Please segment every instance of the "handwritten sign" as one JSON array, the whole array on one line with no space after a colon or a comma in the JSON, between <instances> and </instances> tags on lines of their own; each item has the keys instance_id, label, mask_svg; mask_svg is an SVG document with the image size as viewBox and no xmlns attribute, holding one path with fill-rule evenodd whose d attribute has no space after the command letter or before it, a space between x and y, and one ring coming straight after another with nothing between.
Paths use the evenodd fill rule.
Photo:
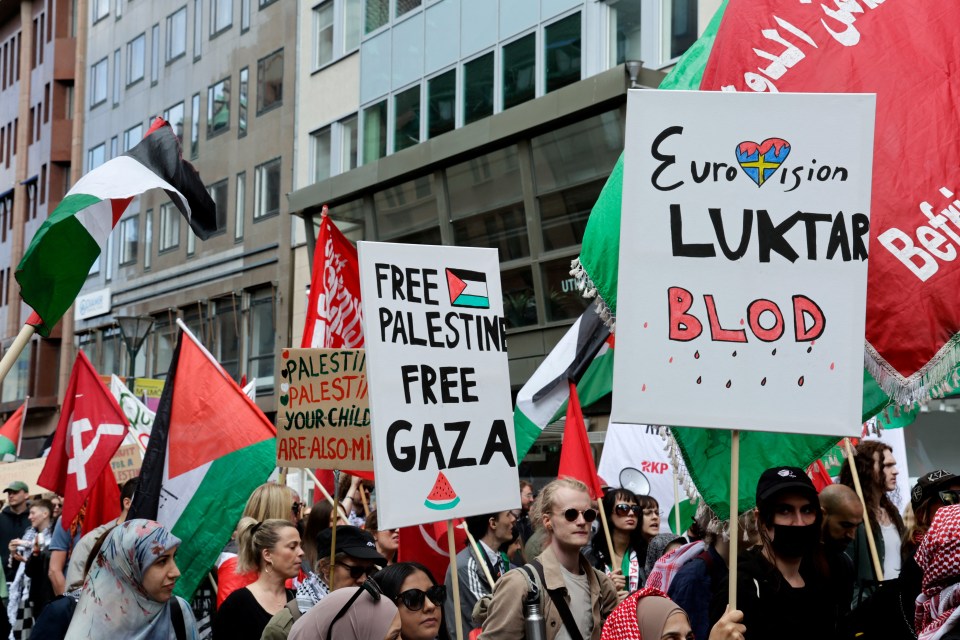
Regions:
<instances>
[{"instance_id":1,"label":"handwritten sign","mask_svg":"<svg viewBox=\"0 0 960 640\"><path fill-rule=\"evenodd\" d=\"M359 251L365 344L367 350L375 469L381 527L391 528L517 508L519 500L506 338L497 250L486 249L360 242Z\"/></svg>"},{"instance_id":2,"label":"handwritten sign","mask_svg":"<svg viewBox=\"0 0 960 640\"><path fill-rule=\"evenodd\" d=\"M619 273L636 275L619 281L612 421L821 434L858 435L860 421L875 96L869 95L740 94L716 92L642 91L629 95Z\"/></svg>"},{"instance_id":3,"label":"handwritten sign","mask_svg":"<svg viewBox=\"0 0 960 640\"><path fill-rule=\"evenodd\" d=\"M281 381L277 399L277 466L362 470L373 470L365 351L361 349L292 349L282 350L280 364Z\"/></svg>"},{"instance_id":4,"label":"handwritten sign","mask_svg":"<svg viewBox=\"0 0 960 640\"><path fill-rule=\"evenodd\" d=\"M142 463L142 456L140 448L137 444L124 444L119 447L111 460L111 466L115 477L118 484L122 484L132 478L139 476Z\"/></svg>"}]
</instances>

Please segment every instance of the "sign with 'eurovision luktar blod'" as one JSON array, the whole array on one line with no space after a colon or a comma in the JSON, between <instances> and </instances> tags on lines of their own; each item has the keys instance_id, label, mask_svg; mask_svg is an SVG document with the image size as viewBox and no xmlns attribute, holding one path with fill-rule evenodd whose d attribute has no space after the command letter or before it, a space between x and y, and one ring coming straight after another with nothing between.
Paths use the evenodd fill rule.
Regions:
<instances>
[{"instance_id":1,"label":"sign with 'eurovision luktar blod'","mask_svg":"<svg viewBox=\"0 0 960 640\"><path fill-rule=\"evenodd\" d=\"M489 249L362 242L358 245L375 470L381 527L390 528L518 508L519 502L505 325L497 250Z\"/></svg>"},{"instance_id":2,"label":"sign with 'eurovision luktar blod'","mask_svg":"<svg viewBox=\"0 0 960 640\"><path fill-rule=\"evenodd\" d=\"M719 92L631 91L628 99L626 151L621 226L612 420L619 422L858 436L860 428L875 96L859 94L746 94Z\"/></svg>"},{"instance_id":3,"label":"sign with 'eurovision luktar blod'","mask_svg":"<svg viewBox=\"0 0 960 640\"><path fill-rule=\"evenodd\" d=\"M277 396L277 466L331 469L368 470L373 469L366 371L366 355L364 349L289 349L282 350L279 368L281 378Z\"/></svg>"}]
</instances>

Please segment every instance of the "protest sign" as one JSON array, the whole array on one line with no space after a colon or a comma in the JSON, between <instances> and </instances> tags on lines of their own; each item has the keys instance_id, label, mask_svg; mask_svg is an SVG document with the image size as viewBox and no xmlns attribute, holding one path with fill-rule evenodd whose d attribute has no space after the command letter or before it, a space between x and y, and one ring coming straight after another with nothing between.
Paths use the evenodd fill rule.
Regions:
<instances>
[{"instance_id":1,"label":"protest sign","mask_svg":"<svg viewBox=\"0 0 960 640\"><path fill-rule=\"evenodd\" d=\"M390 528L518 508L519 500L506 339L497 250L487 249L360 242L359 251L365 342L367 354L375 472L381 527Z\"/></svg>"},{"instance_id":2,"label":"protest sign","mask_svg":"<svg viewBox=\"0 0 960 640\"><path fill-rule=\"evenodd\" d=\"M629 95L619 273L636 275L619 281L612 421L816 434L859 435L875 96L867 95L730 94L721 92L637 91Z\"/></svg>"},{"instance_id":3,"label":"protest sign","mask_svg":"<svg viewBox=\"0 0 960 640\"><path fill-rule=\"evenodd\" d=\"M149 443L149 439L155 417L155 413L142 402L138 398L122 381L117 375L111 375L109 387L113 395L130 424L130 436L138 439L144 451Z\"/></svg>"},{"instance_id":4,"label":"protest sign","mask_svg":"<svg viewBox=\"0 0 960 640\"><path fill-rule=\"evenodd\" d=\"M363 349L290 349L282 350L280 364L281 383L277 392L277 464L281 467L297 467L333 469L372 470L372 461L368 399L368 388L365 370L365 353Z\"/></svg>"},{"instance_id":5,"label":"protest sign","mask_svg":"<svg viewBox=\"0 0 960 640\"><path fill-rule=\"evenodd\" d=\"M142 463L142 455L140 447L136 443L132 444L122 444L114 455L111 460L111 467L117 483L121 485L128 480L139 476Z\"/></svg>"},{"instance_id":6,"label":"protest sign","mask_svg":"<svg viewBox=\"0 0 960 640\"><path fill-rule=\"evenodd\" d=\"M134 378L133 390L136 397L142 399L148 408L153 411L157 410L164 385L164 380L145 378Z\"/></svg>"}]
</instances>

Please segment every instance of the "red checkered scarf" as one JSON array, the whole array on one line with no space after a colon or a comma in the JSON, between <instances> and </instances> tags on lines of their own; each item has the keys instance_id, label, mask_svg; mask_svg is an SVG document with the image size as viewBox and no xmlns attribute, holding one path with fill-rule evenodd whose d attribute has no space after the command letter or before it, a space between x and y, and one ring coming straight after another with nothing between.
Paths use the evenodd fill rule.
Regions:
<instances>
[{"instance_id":1,"label":"red checkered scarf","mask_svg":"<svg viewBox=\"0 0 960 640\"><path fill-rule=\"evenodd\" d=\"M951 629L960 627L960 505L941 507L915 554L915 559L923 571L922 594L917 598L915 622L919 640L936 640Z\"/></svg>"},{"instance_id":2,"label":"red checkered scarf","mask_svg":"<svg viewBox=\"0 0 960 640\"><path fill-rule=\"evenodd\" d=\"M603 626L600 640L642 640L638 622L638 599L648 596L656 596L669 599L667 595L657 589L647 587L634 592L627 596L610 614Z\"/></svg>"},{"instance_id":3,"label":"red checkered scarf","mask_svg":"<svg viewBox=\"0 0 960 640\"><path fill-rule=\"evenodd\" d=\"M700 555L706 547L702 541L695 541L682 546L657 560L654 567L646 581L646 586L664 591L668 591L673 578L682 566L692 559Z\"/></svg>"}]
</instances>

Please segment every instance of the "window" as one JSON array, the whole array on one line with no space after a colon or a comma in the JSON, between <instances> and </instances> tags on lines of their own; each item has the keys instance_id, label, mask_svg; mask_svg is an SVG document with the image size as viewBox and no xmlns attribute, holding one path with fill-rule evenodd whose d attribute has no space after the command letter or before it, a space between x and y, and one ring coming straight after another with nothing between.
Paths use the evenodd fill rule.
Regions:
<instances>
[{"instance_id":1,"label":"window","mask_svg":"<svg viewBox=\"0 0 960 640\"><path fill-rule=\"evenodd\" d=\"M144 245L144 269L149 270L152 265L152 252L153 230L153 209L148 209L145 214Z\"/></svg>"},{"instance_id":2,"label":"window","mask_svg":"<svg viewBox=\"0 0 960 640\"><path fill-rule=\"evenodd\" d=\"M199 155L200 116L201 118L200 103L200 93L193 94L191 102L191 116L192 120L191 125L191 147L190 151L191 159L197 159Z\"/></svg>"},{"instance_id":3,"label":"window","mask_svg":"<svg viewBox=\"0 0 960 640\"><path fill-rule=\"evenodd\" d=\"M226 214L228 203L228 179L224 179L208 187L208 191L216 207L216 219L218 222L218 231L222 230L225 226ZM192 230L188 235L194 236ZM221 225L221 221L225 221Z\"/></svg>"},{"instance_id":4,"label":"window","mask_svg":"<svg viewBox=\"0 0 960 640\"><path fill-rule=\"evenodd\" d=\"M123 137L123 150L124 152L132 148L141 141L143 134L143 129L142 124L138 123L124 132Z\"/></svg>"},{"instance_id":5,"label":"window","mask_svg":"<svg viewBox=\"0 0 960 640\"><path fill-rule=\"evenodd\" d=\"M118 19L122 17L123 5L123 0L116 0L115 11L116 18Z\"/></svg>"},{"instance_id":6,"label":"window","mask_svg":"<svg viewBox=\"0 0 960 640\"><path fill-rule=\"evenodd\" d=\"M232 25L232 20L233 0L210 0L210 8L211 12L210 19L210 35L214 36L225 30L229 29Z\"/></svg>"},{"instance_id":7,"label":"window","mask_svg":"<svg viewBox=\"0 0 960 640\"><path fill-rule=\"evenodd\" d=\"M194 61L197 61L201 57L202 49L202 8L203 0L193 0L194 23L193 28L193 33Z\"/></svg>"},{"instance_id":8,"label":"window","mask_svg":"<svg viewBox=\"0 0 960 640\"><path fill-rule=\"evenodd\" d=\"M368 34L385 25L389 20L389 0L365 0L365 10L364 33Z\"/></svg>"},{"instance_id":9,"label":"window","mask_svg":"<svg viewBox=\"0 0 960 640\"><path fill-rule=\"evenodd\" d=\"M423 0L396 0L396 15L399 17L420 6L422 1Z\"/></svg>"},{"instance_id":10,"label":"window","mask_svg":"<svg viewBox=\"0 0 960 640\"><path fill-rule=\"evenodd\" d=\"M427 84L428 101L427 122L427 138L431 138L454 129L456 113L456 70L453 69L429 80Z\"/></svg>"},{"instance_id":11,"label":"window","mask_svg":"<svg viewBox=\"0 0 960 640\"><path fill-rule=\"evenodd\" d=\"M260 10L276 2L276 0L258 0Z\"/></svg>"},{"instance_id":12,"label":"window","mask_svg":"<svg viewBox=\"0 0 960 640\"><path fill-rule=\"evenodd\" d=\"M102 165L106 160L105 154L106 154L106 145L102 143L88 150L87 165L87 172L88 172Z\"/></svg>"},{"instance_id":13,"label":"window","mask_svg":"<svg viewBox=\"0 0 960 640\"><path fill-rule=\"evenodd\" d=\"M118 153L118 136L113 136L110 141L110 159L117 157Z\"/></svg>"},{"instance_id":14,"label":"window","mask_svg":"<svg viewBox=\"0 0 960 640\"><path fill-rule=\"evenodd\" d=\"M107 84L108 60L105 56L104 58L95 63L91 68L90 85L90 106L94 107L106 101L107 97Z\"/></svg>"},{"instance_id":15,"label":"window","mask_svg":"<svg viewBox=\"0 0 960 640\"><path fill-rule=\"evenodd\" d=\"M250 320L248 350L249 355L247 371L249 376L257 380L257 388L272 389L274 381L274 351L276 336L274 321L274 298L272 288L267 287L251 293L249 316Z\"/></svg>"},{"instance_id":16,"label":"window","mask_svg":"<svg viewBox=\"0 0 960 640\"><path fill-rule=\"evenodd\" d=\"M464 64L463 92L464 100L464 125L469 124L475 121L493 114L494 86L494 53L490 52Z\"/></svg>"},{"instance_id":17,"label":"window","mask_svg":"<svg viewBox=\"0 0 960 640\"><path fill-rule=\"evenodd\" d=\"M136 262L137 256L137 251L139 227L139 217L135 215L121 220L119 227L119 242L120 246L119 257L120 266Z\"/></svg>"},{"instance_id":18,"label":"window","mask_svg":"<svg viewBox=\"0 0 960 640\"><path fill-rule=\"evenodd\" d=\"M121 90L121 53L119 49L116 49L113 58L114 71L113 82L113 107L119 106Z\"/></svg>"},{"instance_id":19,"label":"window","mask_svg":"<svg viewBox=\"0 0 960 640\"><path fill-rule=\"evenodd\" d=\"M127 84L130 85L143 79L145 75L145 57L146 37L145 32L141 34L129 42L127 46ZM119 58L119 54L115 57Z\"/></svg>"},{"instance_id":20,"label":"window","mask_svg":"<svg viewBox=\"0 0 960 640\"><path fill-rule=\"evenodd\" d=\"M227 78L215 84L210 86L208 90L208 99L207 136L208 138L228 129L230 120L230 78Z\"/></svg>"},{"instance_id":21,"label":"window","mask_svg":"<svg viewBox=\"0 0 960 640\"><path fill-rule=\"evenodd\" d=\"M664 61L676 58L683 54L693 43L697 39L698 19L698 10L696 0L666 0L662 4L663 45L665 49L662 54Z\"/></svg>"},{"instance_id":22,"label":"window","mask_svg":"<svg viewBox=\"0 0 960 640\"><path fill-rule=\"evenodd\" d=\"M241 33L246 32L250 27L250 0L241 0Z\"/></svg>"},{"instance_id":23,"label":"window","mask_svg":"<svg viewBox=\"0 0 960 640\"><path fill-rule=\"evenodd\" d=\"M109 15L110 11L110 0L92 0L91 4L92 18L92 22L95 23Z\"/></svg>"},{"instance_id":24,"label":"window","mask_svg":"<svg viewBox=\"0 0 960 640\"><path fill-rule=\"evenodd\" d=\"M157 319L154 329L150 334L153 341L152 377L156 379L166 379L178 337L178 329L176 324L168 321L166 315Z\"/></svg>"},{"instance_id":25,"label":"window","mask_svg":"<svg viewBox=\"0 0 960 640\"><path fill-rule=\"evenodd\" d=\"M239 305L235 295L227 298L215 301L214 329L215 333L213 342L216 347L215 355L220 363L230 376L239 380L240 372L240 355L241 335L239 329Z\"/></svg>"},{"instance_id":26,"label":"window","mask_svg":"<svg viewBox=\"0 0 960 640\"><path fill-rule=\"evenodd\" d=\"M160 206L159 233L159 251L164 252L170 250L179 246L180 234L180 220L181 216L178 210L173 203L168 202Z\"/></svg>"},{"instance_id":27,"label":"window","mask_svg":"<svg viewBox=\"0 0 960 640\"><path fill-rule=\"evenodd\" d=\"M386 101L382 101L363 110L363 152L362 163L369 163L386 155L387 122L387 106Z\"/></svg>"},{"instance_id":28,"label":"window","mask_svg":"<svg viewBox=\"0 0 960 640\"><path fill-rule=\"evenodd\" d=\"M503 47L503 110L535 98L535 34L529 34Z\"/></svg>"},{"instance_id":29,"label":"window","mask_svg":"<svg viewBox=\"0 0 960 640\"><path fill-rule=\"evenodd\" d=\"M344 119L340 123L340 162L339 171L344 172L351 170L357 167L358 157L358 127L357 116L355 115Z\"/></svg>"},{"instance_id":30,"label":"window","mask_svg":"<svg viewBox=\"0 0 960 640\"><path fill-rule=\"evenodd\" d=\"M167 34L167 39L166 62L169 63L186 54L187 7L184 6L166 18Z\"/></svg>"},{"instance_id":31,"label":"window","mask_svg":"<svg viewBox=\"0 0 960 640\"><path fill-rule=\"evenodd\" d=\"M236 185L235 218L235 240L239 240L243 238L244 232L245 219L246 173L242 172L237 174Z\"/></svg>"},{"instance_id":32,"label":"window","mask_svg":"<svg viewBox=\"0 0 960 640\"><path fill-rule=\"evenodd\" d=\"M311 143L313 150L313 182L318 182L327 179L332 175L331 168L332 143L331 140L331 127L325 127L311 134Z\"/></svg>"},{"instance_id":33,"label":"window","mask_svg":"<svg viewBox=\"0 0 960 640\"><path fill-rule=\"evenodd\" d=\"M621 64L628 60L642 60L641 42L642 38L641 27L641 7L639 3L619 2L610 6L610 62L611 66Z\"/></svg>"},{"instance_id":34,"label":"window","mask_svg":"<svg viewBox=\"0 0 960 640\"><path fill-rule=\"evenodd\" d=\"M184 128L184 102L181 101L165 110L162 117L169 123L176 134L181 144L182 144Z\"/></svg>"},{"instance_id":35,"label":"window","mask_svg":"<svg viewBox=\"0 0 960 640\"><path fill-rule=\"evenodd\" d=\"M263 58L258 61L258 86L257 109L258 115L272 108L282 104L283 92L283 50L281 49Z\"/></svg>"},{"instance_id":36,"label":"window","mask_svg":"<svg viewBox=\"0 0 960 640\"><path fill-rule=\"evenodd\" d=\"M394 99L395 126L394 131L394 151L399 151L417 144L420 140L420 86L418 85L397 94Z\"/></svg>"},{"instance_id":37,"label":"window","mask_svg":"<svg viewBox=\"0 0 960 640\"><path fill-rule=\"evenodd\" d=\"M255 170L255 180L254 209L253 216L255 221L279 213L280 199L280 157L258 166Z\"/></svg>"},{"instance_id":38,"label":"window","mask_svg":"<svg viewBox=\"0 0 960 640\"><path fill-rule=\"evenodd\" d=\"M343 7L343 52L346 53L358 48L360 44L362 22L363 0L344 0L341 6Z\"/></svg>"},{"instance_id":39,"label":"window","mask_svg":"<svg viewBox=\"0 0 960 640\"><path fill-rule=\"evenodd\" d=\"M187 226L186 235L186 252L188 258L194 255L196 251L196 237L189 226Z\"/></svg>"},{"instance_id":40,"label":"window","mask_svg":"<svg viewBox=\"0 0 960 640\"><path fill-rule=\"evenodd\" d=\"M158 23L152 26L151 35L151 85L157 84L159 80L160 60L160 28Z\"/></svg>"},{"instance_id":41,"label":"window","mask_svg":"<svg viewBox=\"0 0 960 640\"><path fill-rule=\"evenodd\" d=\"M240 86L240 93L238 107L238 137L242 137L247 134L248 120L248 91L249 83L248 79L249 73L249 69L245 66L240 72L239 76Z\"/></svg>"},{"instance_id":42,"label":"window","mask_svg":"<svg viewBox=\"0 0 960 640\"><path fill-rule=\"evenodd\" d=\"M379 238L383 240L421 244L441 244L437 199L435 195L431 176L427 175L374 193L374 202Z\"/></svg>"},{"instance_id":43,"label":"window","mask_svg":"<svg viewBox=\"0 0 960 640\"><path fill-rule=\"evenodd\" d=\"M578 12L570 16L545 27L544 31L545 47L545 91L549 92L581 80L581 14Z\"/></svg>"},{"instance_id":44,"label":"window","mask_svg":"<svg viewBox=\"0 0 960 640\"><path fill-rule=\"evenodd\" d=\"M334 57L334 0L329 0L313 9L313 13L315 40L314 68L319 68L332 61Z\"/></svg>"}]
</instances>

